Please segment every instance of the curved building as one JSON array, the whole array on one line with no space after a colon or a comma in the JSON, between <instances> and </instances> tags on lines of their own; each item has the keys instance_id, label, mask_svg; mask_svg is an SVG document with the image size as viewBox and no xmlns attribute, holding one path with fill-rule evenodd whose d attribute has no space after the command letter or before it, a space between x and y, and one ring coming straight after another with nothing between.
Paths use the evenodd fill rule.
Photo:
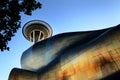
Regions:
<instances>
[{"instance_id":1,"label":"curved building","mask_svg":"<svg viewBox=\"0 0 120 80\"><path fill-rule=\"evenodd\" d=\"M21 65L22 69L13 69L10 74L9 80L119 80L120 72L120 25L113 27L105 29L92 31L74 32L64 33L60 34L50 37L52 33L52 32L51 28L47 24L42 21L31 21L33 22L29 22L24 26L23 31L23 33L26 38L32 42L36 43L33 45L25 51L23 53L21 59ZM42 28L37 26L36 28L36 24L42 25ZM45 34L49 36L46 37L45 38ZM43 33L43 36L39 35ZM15 74L17 77L14 78ZM115 77L113 79L112 75L113 76ZM43 27L46 26L48 27Z\"/></svg>"}]
</instances>

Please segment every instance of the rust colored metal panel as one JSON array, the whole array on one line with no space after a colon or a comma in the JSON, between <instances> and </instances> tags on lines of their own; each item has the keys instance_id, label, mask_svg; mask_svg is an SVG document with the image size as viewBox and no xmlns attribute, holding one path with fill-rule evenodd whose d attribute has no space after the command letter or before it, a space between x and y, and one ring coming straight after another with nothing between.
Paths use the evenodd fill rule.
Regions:
<instances>
[{"instance_id":1,"label":"rust colored metal panel","mask_svg":"<svg viewBox=\"0 0 120 80\"><path fill-rule=\"evenodd\" d=\"M117 77L118 77L120 68L120 60L119 62L120 54L120 37L119 39L120 33L120 28L115 28L117 29L114 29L105 35L103 37L99 38L91 44L90 44L83 48L76 51L80 45L75 45L74 47L70 47L70 49L66 49L65 53L60 57L60 62L58 62L58 66L60 63L60 66L59 67L55 67L54 64L52 67L48 67L51 69L45 71L45 74L54 74L58 75L58 77L54 79L55 80L90 80L103 79L101 80L107 79L105 80L109 79L111 80L113 79L111 76L116 74L117 71ZM53 78L53 76L49 76L49 80L52 80ZM57 68L58 68L58 71L55 71L53 70ZM45 76L43 73L42 75L38 75L46 77ZM40 78L40 80L44 80L44 78ZM114 78L115 79L119 80L118 79L114 77Z\"/></svg>"},{"instance_id":2,"label":"rust colored metal panel","mask_svg":"<svg viewBox=\"0 0 120 80\"><path fill-rule=\"evenodd\" d=\"M7 80L38 80L38 76L36 72L29 71L21 69L15 68L13 70L12 68L11 74L10 72L9 79Z\"/></svg>"},{"instance_id":3,"label":"rust colored metal panel","mask_svg":"<svg viewBox=\"0 0 120 80\"><path fill-rule=\"evenodd\" d=\"M109 78L105 76L108 76L117 72L119 72L120 68L120 25L117 26L112 28L111 28L95 31L81 32L65 33L57 35L42 41L35 44L23 53L21 60L21 64L23 69L30 70L30 71L19 70L15 70L11 71L10 78L8 79L13 80L59 80L93 80L105 78L109 79ZM36 73L32 72L31 71L34 71L38 73L38 76ZM31 78L26 78L29 77Z\"/></svg>"}]
</instances>

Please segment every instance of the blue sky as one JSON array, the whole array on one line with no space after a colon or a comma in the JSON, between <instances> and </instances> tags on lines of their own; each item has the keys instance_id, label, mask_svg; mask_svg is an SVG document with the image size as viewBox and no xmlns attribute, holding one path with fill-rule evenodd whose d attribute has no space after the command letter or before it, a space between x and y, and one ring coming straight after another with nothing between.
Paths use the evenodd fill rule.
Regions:
<instances>
[{"instance_id":1,"label":"blue sky","mask_svg":"<svg viewBox=\"0 0 120 80\"><path fill-rule=\"evenodd\" d=\"M22 16L21 23L21 27L16 34L9 43L8 45L10 46L10 51L8 51L0 52L0 80L7 80L8 78L9 72L10 74L11 69L15 67L20 68L20 58L23 52L24 51L32 45L32 44L23 37L22 32L22 28L25 23L31 20L37 19L38 20L42 20L48 23L52 27L53 31L53 35L66 32L84 31L89 30L94 30L101 29L114 26L120 24L120 0L39 0L42 4L42 8L39 10L34 11L32 16L27 16L23 14L21 14Z\"/></svg>"}]
</instances>

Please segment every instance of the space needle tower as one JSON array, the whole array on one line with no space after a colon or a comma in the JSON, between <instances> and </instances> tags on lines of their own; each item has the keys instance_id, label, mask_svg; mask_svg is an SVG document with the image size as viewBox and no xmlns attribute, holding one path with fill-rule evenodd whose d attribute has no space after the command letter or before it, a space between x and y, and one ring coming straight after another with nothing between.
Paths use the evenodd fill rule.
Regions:
<instances>
[{"instance_id":1,"label":"space needle tower","mask_svg":"<svg viewBox=\"0 0 120 80\"><path fill-rule=\"evenodd\" d=\"M26 39L34 43L38 42L45 39L50 37L51 35L52 37L52 30L49 24L43 21L39 20L33 20L28 22L24 25L23 30L23 34Z\"/></svg>"}]
</instances>

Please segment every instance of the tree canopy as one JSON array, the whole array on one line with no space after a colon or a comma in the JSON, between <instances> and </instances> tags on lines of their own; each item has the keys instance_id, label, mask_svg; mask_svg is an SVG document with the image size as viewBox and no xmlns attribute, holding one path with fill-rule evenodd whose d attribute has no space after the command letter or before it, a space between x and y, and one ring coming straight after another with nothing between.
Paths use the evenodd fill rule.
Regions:
<instances>
[{"instance_id":1,"label":"tree canopy","mask_svg":"<svg viewBox=\"0 0 120 80\"><path fill-rule=\"evenodd\" d=\"M9 50L8 43L15 34L20 27L21 19L20 12L22 12L27 15L32 15L32 11L37 10L35 9L41 8L41 3L36 1L37 0L0 0L0 49L1 51L8 50Z\"/></svg>"}]
</instances>

